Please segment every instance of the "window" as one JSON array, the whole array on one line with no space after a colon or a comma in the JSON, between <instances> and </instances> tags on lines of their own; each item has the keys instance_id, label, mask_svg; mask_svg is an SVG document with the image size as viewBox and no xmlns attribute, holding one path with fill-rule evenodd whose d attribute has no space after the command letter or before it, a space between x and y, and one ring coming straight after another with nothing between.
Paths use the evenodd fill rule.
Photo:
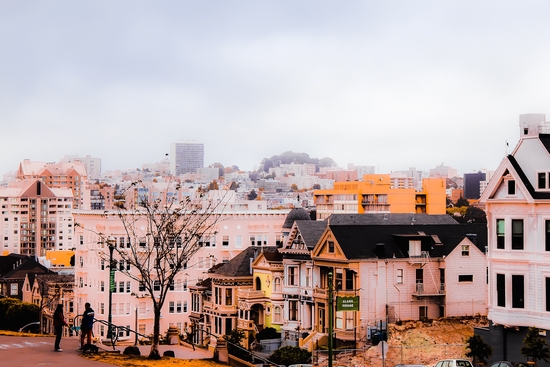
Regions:
<instances>
[{"instance_id":1,"label":"window","mask_svg":"<svg viewBox=\"0 0 550 367\"><path fill-rule=\"evenodd\" d=\"M545 172L538 172L537 175L538 181L537 179L538 185L538 189L547 189L548 187L547 182L547 173Z\"/></svg>"},{"instance_id":2,"label":"window","mask_svg":"<svg viewBox=\"0 0 550 367\"><path fill-rule=\"evenodd\" d=\"M497 306L501 307L505 307L506 305L505 283L505 275L503 274L497 274L496 277L496 281L497 301Z\"/></svg>"},{"instance_id":3,"label":"window","mask_svg":"<svg viewBox=\"0 0 550 367\"><path fill-rule=\"evenodd\" d=\"M228 305L232 305L232 289L230 288L226 288L225 300L225 304Z\"/></svg>"},{"instance_id":4,"label":"window","mask_svg":"<svg viewBox=\"0 0 550 367\"><path fill-rule=\"evenodd\" d=\"M505 220L503 219L498 219L496 220L497 242L497 249L504 249L505 247Z\"/></svg>"},{"instance_id":5,"label":"window","mask_svg":"<svg viewBox=\"0 0 550 367\"><path fill-rule=\"evenodd\" d=\"M307 287L311 287L312 285L312 269L308 267L307 269L306 267L305 285Z\"/></svg>"},{"instance_id":6,"label":"window","mask_svg":"<svg viewBox=\"0 0 550 367\"><path fill-rule=\"evenodd\" d=\"M154 291L160 291L160 282L159 280L155 280L154 283L153 287Z\"/></svg>"},{"instance_id":7,"label":"window","mask_svg":"<svg viewBox=\"0 0 550 367\"><path fill-rule=\"evenodd\" d=\"M512 222L512 249L521 250L524 248L524 243L523 224L523 220L521 219L513 219Z\"/></svg>"},{"instance_id":8,"label":"window","mask_svg":"<svg viewBox=\"0 0 550 367\"><path fill-rule=\"evenodd\" d=\"M354 290L355 288L354 282L355 278L355 273L353 270L347 269L345 271L345 289L348 290Z\"/></svg>"},{"instance_id":9,"label":"window","mask_svg":"<svg viewBox=\"0 0 550 367\"><path fill-rule=\"evenodd\" d=\"M131 293L131 283L130 281L126 281L126 293Z\"/></svg>"},{"instance_id":10,"label":"window","mask_svg":"<svg viewBox=\"0 0 550 367\"><path fill-rule=\"evenodd\" d=\"M396 269L396 284L403 284L403 269Z\"/></svg>"},{"instance_id":11,"label":"window","mask_svg":"<svg viewBox=\"0 0 550 367\"><path fill-rule=\"evenodd\" d=\"M18 284L16 283L11 283L10 286L10 295L18 295Z\"/></svg>"},{"instance_id":12,"label":"window","mask_svg":"<svg viewBox=\"0 0 550 367\"><path fill-rule=\"evenodd\" d=\"M462 256L469 256L470 248L470 246L468 245L462 245Z\"/></svg>"},{"instance_id":13,"label":"window","mask_svg":"<svg viewBox=\"0 0 550 367\"><path fill-rule=\"evenodd\" d=\"M334 242L332 241L328 241L328 252L330 253L334 253Z\"/></svg>"},{"instance_id":14,"label":"window","mask_svg":"<svg viewBox=\"0 0 550 367\"><path fill-rule=\"evenodd\" d=\"M104 303L100 303L100 313L101 315L105 314L105 308Z\"/></svg>"},{"instance_id":15,"label":"window","mask_svg":"<svg viewBox=\"0 0 550 367\"><path fill-rule=\"evenodd\" d=\"M410 240L409 243L409 256L420 256L421 254L421 241L419 240Z\"/></svg>"},{"instance_id":16,"label":"window","mask_svg":"<svg viewBox=\"0 0 550 367\"><path fill-rule=\"evenodd\" d=\"M550 310L550 278L546 276L545 281L545 292L546 290L545 297L545 304L546 302L545 308L548 313Z\"/></svg>"},{"instance_id":17,"label":"window","mask_svg":"<svg viewBox=\"0 0 550 367\"><path fill-rule=\"evenodd\" d=\"M186 301L184 301L183 304L183 312L186 313L187 313L188 306L188 302ZM179 312L181 312L180 310Z\"/></svg>"},{"instance_id":18,"label":"window","mask_svg":"<svg viewBox=\"0 0 550 367\"><path fill-rule=\"evenodd\" d=\"M169 304L169 313L174 313L175 311L175 303L174 301L170 301Z\"/></svg>"},{"instance_id":19,"label":"window","mask_svg":"<svg viewBox=\"0 0 550 367\"><path fill-rule=\"evenodd\" d=\"M512 275L512 308L524 308L524 275Z\"/></svg>"},{"instance_id":20,"label":"window","mask_svg":"<svg viewBox=\"0 0 550 367\"><path fill-rule=\"evenodd\" d=\"M229 246L229 236L225 235L222 238L222 246Z\"/></svg>"},{"instance_id":21,"label":"window","mask_svg":"<svg viewBox=\"0 0 550 367\"><path fill-rule=\"evenodd\" d=\"M550 251L550 220L545 220L545 249L546 251Z\"/></svg>"},{"instance_id":22,"label":"window","mask_svg":"<svg viewBox=\"0 0 550 367\"><path fill-rule=\"evenodd\" d=\"M342 290L343 288L343 274L342 269L336 269L336 273L335 280L336 290Z\"/></svg>"},{"instance_id":23,"label":"window","mask_svg":"<svg viewBox=\"0 0 550 367\"><path fill-rule=\"evenodd\" d=\"M516 195L516 189L515 180L508 180L507 184L508 194L508 195L512 195L512 196Z\"/></svg>"},{"instance_id":24,"label":"window","mask_svg":"<svg viewBox=\"0 0 550 367\"><path fill-rule=\"evenodd\" d=\"M280 292L281 290L281 278L277 277L272 281L274 282L273 289L274 292Z\"/></svg>"},{"instance_id":25,"label":"window","mask_svg":"<svg viewBox=\"0 0 550 367\"><path fill-rule=\"evenodd\" d=\"M119 293L124 293L125 291L125 283L124 281L120 281L119 284Z\"/></svg>"},{"instance_id":26,"label":"window","mask_svg":"<svg viewBox=\"0 0 550 367\"><path fill-rule=\"evenodd\" d=\"M295 266L289 266L288 268L288 272L287 285L296 286L298 285L298 268Z\"/></svg>"},{"instance_id":27,"label":"window","mask_svg":"<svg viewBox=\"0 0 550 367\"><path fill-rule=\"evenodd\" d=\"M282 321L281 312L281 308L278 306L274 306L273 313L274 311L273 322L276 323L281 323Z\"/></svg>"},{"instance_id":28,"label":"window","mask_svg":"<svg viewBox=\"0 0 550 367\"><path fill-rule=\"evenodd\" d=\"M292 300L293 301L289 301L289 320L292 321L297 321L298 317L298 301Z\"/></svg>"},{"instance_id":29,"label":"window","mask_svg":"<svg viewBox=\"0 0 550 367\"><path fill-rule=\"evenodd\" d=\"M104 292L105 288L105 283L106 282L102 281L100 283L100 292Z\"/></svg>"},{"instance_id":30,"label":"window","mask_svg":"<svg viewBox=\"0 0 550 367\"><path fill-rule=\"evenodd\" d=\"M458 275L458 282L473 282L473 275Z\"/></svg>"},{"instance_id":31,"label":"window","mask_svg":"<svg viewBox=\"0 0 550 367\"><path fill-rule=\"evenodd\" d=\"M242 248L242 236L239 235L235 237L235 247L238 248Z\"/></svg>"}]
</instances>

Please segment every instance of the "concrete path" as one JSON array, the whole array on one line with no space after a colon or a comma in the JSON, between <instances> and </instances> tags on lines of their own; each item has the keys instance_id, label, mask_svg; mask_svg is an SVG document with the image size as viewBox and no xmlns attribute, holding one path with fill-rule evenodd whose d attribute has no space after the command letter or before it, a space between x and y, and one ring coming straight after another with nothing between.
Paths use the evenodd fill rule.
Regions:
<instances>
[{"instance_id":1,"label":"concrete path","mask_svg":"<svg viewBox=\"0 0 550 367\"><path fill-rule=\"evenodd\" d=\"M64 352L55 352L53 347L54 343L54 337L26 337L4 336L0 336L0 366L5 367L55 366L105 367L106 363L93 361L80 357L79 346L79 342L77 338L63 338L60 345ZM161 354L166 350L173 350L177 359L205 359L212 358L212 353L201 349L192 350L192 348L176 345L160 345L159 350ZM140 346L140 352L145 356L149 354L150 346ZM104 346L99 346L105 350L112 350L112 347ZM126 346L121 346L116 349L123 351Z\"/></svg>"}]
</instances>

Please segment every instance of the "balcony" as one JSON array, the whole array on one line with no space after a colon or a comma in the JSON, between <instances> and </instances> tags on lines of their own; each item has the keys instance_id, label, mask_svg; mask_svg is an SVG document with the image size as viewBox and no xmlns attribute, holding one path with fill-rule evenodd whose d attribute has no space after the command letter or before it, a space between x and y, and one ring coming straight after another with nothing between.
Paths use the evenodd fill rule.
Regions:
<instances>
[{"instance_id":1,"label":"balcony","mask_svg":"<svg viewBox=\"0 0 550 367\"><path fill-rule=\"evenodd\" d=\"M390 212L390 205L391 204L383 203L362 202L362 206L364 211L367 212Z\"/></svg>"},{"instance_id":2,"label":"balcony","mask_svg":"<svg viewBox=\"0 0 550 367\"><path fill-rule=\"evenodd\" d=\"M413 296L417 297L436 296L444 296L445 294L445 289L444 284L438 284L432 283L434 284L422 283L416 283L415 285L415 289L413 293Z\"/></svg>"},{"instance_id":3,"label":"balcony","mask_svg":"<svg viewBox=\"0 0 550 367\"><path fill-rule=\"evenodd\" d=\"M409 263L412 264L418 264L423 265L428 263L429 261L429 252L427 251L421 251L420 254L416 253L417 254L411 254L411 252L408 253L409 257Z\"/></svg>"},{"instance_id":4,"label":"balcony","mask_svg":"<svg viewBox=\"0 0 550 367\"><path fill-rule=\"evenodd\" d=\"M328 292L327 290L322 288L316 287L313 291L313 296L316 298L325 298L325 300L328 296Z\"/></svg>"},{"instance_id":5,"label":"balcony","mask_svg":"<svg viewBox=\"0 0 550 367\"><path fill-rule=\"evenodd\" d=\"M247 289L238 289L238 291L237 295L239 299L248 300L256 300L265 298L265 292L261 290Z\"/></svg>"}]
</instances>

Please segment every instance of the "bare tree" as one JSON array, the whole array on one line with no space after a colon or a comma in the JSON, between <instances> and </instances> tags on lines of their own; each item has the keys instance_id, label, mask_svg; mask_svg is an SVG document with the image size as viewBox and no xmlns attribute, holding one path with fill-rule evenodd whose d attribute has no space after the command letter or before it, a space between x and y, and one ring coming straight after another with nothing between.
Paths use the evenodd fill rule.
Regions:
<instances>
[{"instance_id":1,"label":"bare tree","mask_svg":"<svg viewBox=\"0 0 550 367\"><path fill-rule=\"evenodd\" d=\"M44 313L47 313L50 318L53 314L55 306L59 303L62 291L66 288L69 289L74 282L74 276L60 275L55 272L50 272L46 273L34 273L34 279L36 292L39 297L39 310L40 332L42 333L44 329Z\"/></svg>"},{"instance_id":2,"label":"bare tree","mask_svg":"<svg viewBox=\"0 0 550 367\"><path fill-rule=\"evenodd\" d=\"M149 359L161 359L158 348L160 336L160 316L168 291L173 287L176 277L186 266L188 262L201 247L201 241L215 235L215 229L224 207L224 195L218 198L206 197L204 193L198 193L196 197L179 195L181 188L179 184L171 185L156 198L151 200L147 195L134 195L134 204L127 208L120 208L117 213L128 239L124 247L114 245L113 239L104 233L98 233L101 241L105 241L110 251L114 251L119 262L118 270L130 278L136 280L140 285L152 298L154 317L153 337ZM135 182L125 194L140 192L133 190L142 186ZM107 259L107 254L102 253L103 259ZM131 202L126 197L126 203ZM117 264L110 264L111 268Z\"/></svg>"}]
</instances>

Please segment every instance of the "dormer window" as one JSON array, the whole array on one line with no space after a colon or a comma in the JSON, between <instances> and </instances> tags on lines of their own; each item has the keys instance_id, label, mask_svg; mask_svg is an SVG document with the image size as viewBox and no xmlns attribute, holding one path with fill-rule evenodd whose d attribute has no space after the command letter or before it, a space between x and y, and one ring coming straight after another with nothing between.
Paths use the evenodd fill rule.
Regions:
<instances>
[{"instance_id":1,"label":"dormer window","mask_svg":"<svg viewBox=\"0 0 550 367\"><path fill-rule=\"evenodd\" d=\"M515 180L508 180L507 183L507 191L508 195L513 196L517 195L516 194L516 187Z\"/></svg>"}]
</instances>

